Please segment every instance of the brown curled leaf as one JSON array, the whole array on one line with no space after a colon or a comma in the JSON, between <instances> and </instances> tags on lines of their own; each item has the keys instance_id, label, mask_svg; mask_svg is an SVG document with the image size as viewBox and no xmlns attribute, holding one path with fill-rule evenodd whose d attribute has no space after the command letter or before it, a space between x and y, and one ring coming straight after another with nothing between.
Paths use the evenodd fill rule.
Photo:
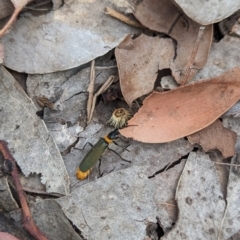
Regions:
<instances>
[{"instance_id":1,"label":"brown curled leaf","mask_svg":"<svg viewBox=\"0 0 240 240\"><path fill-rule=\"evenodd\" d=\"M218 149L222 154L224 158L232 157L235 153L235 146L237 138L237 134L229 129L224 127L223 126L220 120L218 120L213 123L207 127L189 136L188 137L189 142L192 144L196 143L200 144L205 152L212 150Z\"/></svg>"},{"instance_id":2,"label":"brown curled leaf","mask_svg":"<svg viewBox=\"0 0 240 240\"><path fill-rule=\"evenodd\" d=\"M215 78L209 79L193 84L185 86L166 92L161 93L157 92L152 93L149 97L144 100L143 106L133 118L127 122L129 127L120 130L120 132L123 136L144 142L155 143L160 143L172 141L182 137L187 136L204 128L212 123L220 116L237 102L240 98L240 68L236 67Z\"/></svg>"},{"instance_id":3,"label":"brown curled leaf","mask_svg":"<svg viewBox=\"0 0 240 240\"><path fill-rule=\"evenodd\" d=\"M165 68L169 68L170 63L174 56L174 48L173 43L171 39L167 39L156 37L151 37L144 35L142 35L135 39L132 39L130 35L125 38L125 40L115 49L115 54L117 62L122 93L127 103L131 105L134 100L140 97L153 91L155 81L157 77L158 71Z\"/></svg>"},{"instance_id":4,"label":"brown curled leaf","mask_svg":"<svg viewBox=\"0 0 240 240\"><path fill-rule=\"evenodd\" d=\"M170 67L172 71L172 74L177 82L181 85L190 80L196 73L200 69L205 65L212 41L212 36L213 30L212 25L205 26L205 30L198 40L200 25L192 20L181 11L172 1L166 0L143 0L136 6L134 14L137 19L146 27L152 30L166 34L176 41L176 57L171 62Z\"/></svg>"}]
</instances>

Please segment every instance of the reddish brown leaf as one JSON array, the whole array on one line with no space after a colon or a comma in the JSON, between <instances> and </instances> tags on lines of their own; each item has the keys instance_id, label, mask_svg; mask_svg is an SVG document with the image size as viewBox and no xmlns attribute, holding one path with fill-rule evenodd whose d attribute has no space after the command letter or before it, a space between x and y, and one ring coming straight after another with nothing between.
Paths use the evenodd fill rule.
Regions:
<instances>
[{"instance_id":1,"label":"reddish brown leaf","mask_svg":"<svg viewBox=\"0 0 240 240\"><path fill-rule=\"evenodd\" d=\"M10 15L11 15L14 10L14 7L10 0L6 0L4 1L0 1L0 19L2 19Z\"/></svg>"},{"instance_id":2,"label":"reddish brown leaf","mask_svg":"<svg viewBox=\"0 0 240 240\"><path fill-rule=\"evenodd\" d=\"M143 106L139 111L128 123L130 127L120 130L120 133L126 137L129 137L142 142L157 143L168 142L191 134L200 130L214 122L217 118L234 105L240 98L240 68L236 67L220 76L200 82L177 88L177 89L162 93L155 92L143 101Z\"/></svg>"},{"instance_id":3,"label":"reddish brown leaf","mask_svg":"<svg viewBox=\"0 0 240 240\"><path fill-rule=\"evenodd\" d=\"M237 138L237 134L229 129L224 127L223 126L220 120L218 120L213 123L207 127L189 136L188 137L189 142L192 144L196 143L200 144L205 152L207 152L211 150L218 149L222 154L224 158L232 157L235 153L235 146Z\"/></svg>"},{"instance_id":4,"label":"reddish brown leaf","mask_svg":"<svg viewBox=\"0 0 240 240\"><path fill-rule=\"evenodd\" d=\"M141 96L149 93L153 91L154 85L159 69L168 68L174 56L174 48L173 43L171 39L165 39L157 37L151 37L144 35L142 35L133 40L130 35L123 41L115 51L118 66L121 89L126 102L130 105L132 104L132 101Z\"/></svg>"},{"instance_id":5,"label":"reddish brown leaf","mask_svg":"<svg viewBox=\"0 0 240 240\"><path fill-rule=\"evenodd\" d=\"M188 17L175 5L171 1L167 0L143 0L136 8L134 15L142 24L152 30L165 33L171 37L176 40L177 44L176 49L176 58L171 62L171 66L172 74L175 78L176 81L181 85L185 79L187 81L193 77L197 71L203 67L207 60L209 50L211 45L212 39L212 25L205 26L205 29L202 36L199 40L197 51L192 63L189 67L189 62L191 58L192 52L194 52L195 44L196 43L200 25L192 20Z\"/></svg>"},{"instance_id":6,"label":"reddish brown leaf","mask_svg":"<svg viewBox=\"0 0 240 240\"><path fill-rule=\"evenodd\" d=\"M0 240L19 240L19 239L12 235L8 233L4 232L0 232Z\"/></svg>"}]
</instances>

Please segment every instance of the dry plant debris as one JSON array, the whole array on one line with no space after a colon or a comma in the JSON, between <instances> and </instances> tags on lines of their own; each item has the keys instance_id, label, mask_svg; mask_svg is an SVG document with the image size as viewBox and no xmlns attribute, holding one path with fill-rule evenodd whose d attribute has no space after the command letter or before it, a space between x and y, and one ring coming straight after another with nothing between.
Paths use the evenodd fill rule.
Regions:
<instances>
[{"instance_id":1,"label":"dry plant debris","mask_svg":"<svg viewBox=\"0 0 240 240\"><path fill-rule=\"evenodd\" d=\"M117 61L118 66L121 89L126 102L130 105L132 104L133 100L143 95L150 93L153 89L155 81L157 77L158 70L164 69L169 67L170 62L174 56L174 48L173 43L171 39L165 39L157 37L149 37L145 35L142 35L137 38L133 40L130 35L116 48L115 53ZM129 53L132 56L129 59Z\"/></svg>"},{"instance_id":2,"label":"dry plant debris","mask_svg":"<svg viewBox=\"0 0 240 240\"><path fill-rule=\"evenodd\" d=\"M31 215L31 214L23 189L20 181L19 174L17 167L16 162L14 158L10 152L6 142L2 140L0 140L0 151L4 158L4 159L8 164L10 166L8 170L11 174L13 178L14 183L20 204L21 204L23 217L22 216L23 222L23 227L37 240L48 240L45 236L38 228L35 224Z\"/></svg>"},{"instance_id":3,"label":"dry plant debris","mask_svg":"<svg viewBox=\"0 0 240 240\"><path fill-rule=\"evenodd\" d=\"M50 239L69 238L80 239L84 237L88 239L146 239L146 228L152 224L161 228L165 236L159 236L154 232L155 238L168 239L206 239L223 240L236 237L240 229L239 192L239 173L240 131L238 107L222 116L239 98L239 43L238 32L240 28L237 13L225 21L231 22L227 30L222 31L226 36L218 42L212 42L213 25L206 25L201 21L195 22L199 15L193 11L193 19L181 0L175 0L179 5L167 0L119 1L94 1L74 0L69 1L53 0L53 10L43 14L29 12L21 14L9 33L3 37L0 47L0 60L7 66L18 71L30 73L27 80L29 99L5 69L1 66L0 107L1 137L8 141L22 171L29 178L20 177L24 189L37 194L54 194L60 198L56 200L41 200L28 195L29 199L40 201L32 206L34 220L38 226ZM114 87L121 85L123 96L128 104L141 110L128 123L129 127L121 130L125 136L149 143L143 143L126 139L117 139L118 146L112 144L92 170L88 178L80 182L75 178L75 171L81 160L91 147L84 147L87 142L94 143L114 129L106 125L114 108L128 107L120 95L108 98L118 100L104 102L99 95L108 88L113 81L112 76L116 76L119 69L120 84L113 83ZM224 2L228 8L223 14L221 7L217 11L203 8L215 0L210 0L197 9L199 13L211 11L213 14L204 18L209 24L237 9L238 3ZM0 198L7 197L8 204L1 204L0 208L11 210L18 207L11 194L6 177L1 177ZM127 15L131 12L141 24L133 25L141 29L136 29L126 25L135 17ZM197 149L183 136L188 136L191 142L200 144L203 150L212 152L207 154ZM15 7L22 8L28 1L14 0ZM70 225L63 212L81 232L79 236ZM42 111L43 122L35 115L37 108ZM142 107L140 108L144 95L151 93L153 89L158 90L146 98ZM199 83L178 87L187 84L191 81L203 80ZM115 51L118 70L112 49L118 45ZM34 108L31 99L41 104ZM231 162L227 158L236 153ZM22 218L14 210L16 219ZM88 92L90 100L86 111ZM160 92L172 88L177 89L167 92ZM221 116L224 127L217 119ZM104 57L98 57L111 50ZM92 72L90 68L90 61L92 61ZM218 149L223 155L213 150ZM137 31L142 34L133 35ZM131 162L126 163L122 158ZM14 18L10 18L11 25Z\"/></svg>"},{"instance_id":4,"label":"dry plant debris","mask_svg":"<svg viewBox=\"0 0 240 240\"><path fill-rule=\"evenodd\" d=\"M240 98L239 88L240 68L237 67L217 77L193 84L185 86L166 92L161 93L157 92L152 93L149 97L144 100L143 106L128 123L128 124L132 126L119 131L123 136L132 138L139 141L153 143L158 143L171 141L191 134L204 128L212 123L237 102Z\"/></svg>"},{"instance_id":5,"label":"dry plant debris","mask_svg":"<svg viewBox=\"0 0 240 240\"><path fill-rule=\"evenodd\" d=\"M216 240L221 229L221 223L225 207L225 201L224 201L214 164L205 153L201 152L196 153L192 152L189 156L178 183L176 191L176 200L179 210L179 218L172 230L165 236L161 238L161 240L184 239L196 239L196 234L199 239L203 239Z\"/></svg>"},{"instance_id":6,"label":"dry plant debris","mask_svg":"<svg viewBox=\"0 0 240 240\"><path fill-rule=\"evenodd\" d=\"M30 13L19 19L14 25L13 29L6 35L2 39L5 49L6 56L5 60L5 66L17 71L35 74L47 73L70 69L84 64L106 53L118 45L129 33L136 32L136 29L116 20L105 14L104 10L107 6L111 7L114 4L108 0L100 1L96 0L92 1L77 0L65 1L62 7L54 11L41 15L35 16ZM117 6L121 8L121 2Z\"/></svg>"},{"instance_id":7,"label":"dry plant debris","mask_svg":"<svg viewBox=\"0 0 240 240\"><path fill-rule=\"evenodd\" d=\"M195 75L197 71L203 67L207 60L208 54L212 41L212 34L213 30L211 25L205 26L205 30L199 40L198 38L199 28L202 26L189 18L176 7L171 1L165 0L160 1L158 0L144 0L138 5L136 7L134 14L139 21L145 26L152 30L169 35L173 39L176 41L176 51L174 59L168 59L171 60L170 68L175 79L179 84L183 84L184 82L189 80ZM196 56L191 63L192 67L188 65L191 59L192 52L195 51L195 44L198 40L198 48L195 54ZM191 71L189 73L189 67L190 67ZM160 53L156 52L157 56Z\"/></svg>"},{"instance_id":8,"label":"dry plant debris","mask_svg":"<svg viewBox=\"0 0 240 240\"><path fill-rule=\"evenodd\" d=\"M177 5L181 7L184 12L192 19L195 21L201 23L199 24L207 25L218 22L226 18L231 15L240 8L240 3L239 1L219 0L208 0L210 1L195 0L194 2L190 0L173 0Z\"/></svg>"},{"instance_id":9,"label":"dry plant debris","mask_svg":"<svg viewBox=\"0 0 240 240\"><path fill-rule=\"evenodd\" d=\"M224 158L232 157L235 153L235 146L237 138L237 134L229 129L224 127L223 126L220 120L216 120L216 121L207 127L187 137L191 144L197 143L200 144L204 151L206 152L217 149L221 152Z\"/></svg>"},{"instance_id":10,"label":"dry plant debris","mask_svg":"<svg viewBox=\"0 0 240 240\"><path fill-rule=\"evenodd\" d=\"M213 42L211 48L206 64L202 69L198 71L191 81L196 81L201 80L207 78L212 78L217 76L225 72L230 70L235 67L239 66L239 57L238 50L239 52L240 39L236 37L232 37L228 35L225 36L225 37L218 42Z\"/></svg>"},{"instance_id":11,"label":"dry plant debris","mask_svg":"<svg viewBox=\"0 0 240 240\"><path fill-rule=\"evenodd\" d=\"M0 107L1 111L0 124L1 127L0 132L0 138L8 142L11 149L14 150L13 156L17 159L17 163L26 177L32 173L41 174L41 181L46 187L46 192L52 193L67 194L69 191L69 178L61 156L54 140L48 131L45 124L36 114L37 110L33 103L20 86L11 75L4 67L0 67L0 74L1 78L0 83Z\"/></svg>"}]
</instances>

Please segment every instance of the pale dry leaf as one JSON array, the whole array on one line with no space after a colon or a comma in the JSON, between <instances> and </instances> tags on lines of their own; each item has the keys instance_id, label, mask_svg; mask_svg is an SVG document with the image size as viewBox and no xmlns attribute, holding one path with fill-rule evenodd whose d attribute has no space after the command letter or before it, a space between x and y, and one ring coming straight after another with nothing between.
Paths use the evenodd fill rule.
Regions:
<instances>
[{"instance_id":1,"label":"pale dry leaf","mask_svg":"<svg viewBox=\"0 0 240 240\"><path fill-rule=\"evenodd\" d=\"M158 0L144 0L136 7L134 15L142 24L152 30L159 32L164 33L168 35L176 41L176 56L172 61L170 67L172 71L172 74L177 82L182 85L184 79L188 74L187 80L191 79L195 75L197 71L203 67L207 60L209 50L211 45L212 39L212 34L213 30L211 25L206 26L202 36L199 40L199 45L197 51L196 56L193 62L190 67L190 72L188 75L189 66L188 66L197 38L200 26L202 26L193 21L182 13L171 1L165 0L160 1Z\"/></svg>"},{"instance_id":2,"label":"pale dry leaf","mask_svg":"<svg viewBox=\"0 0 240 240\"><path fill-rule=\"evenodd\" d=\"M149 93L153 90L155 81L157 77L158 71L165 68L169 68L170 63L174 56L174 47L172 39L167 39L156 37L151 37L144 35L142 35L135 39L128 37L116 48L115 53L118 66L121 89L124 97L127 103L131 105L134 100L141 96Z\"/></svg>"},{"instance_id":3,"label":"pale dry leaf","mask_svg":"<svg viewBox=\"0 0 240 240\"><path fill-rule=\"evenodd\" d=\"M6 176L0 178L0 209L7 212L12 211L18 208L20 208L19 207L16 201L13 196L11 191L9 187L8 181Z\"/></svg>"},{"instance_id":4,"label":"pale dry leaf","mask_svg":"<svg viewBox=\"0 0 240 240\"><path fill-rule=\"evenodd\" d=\"M232 37L228 35L226 35L221 41L217 43L213 43L211 47L209 57L208 57L206 65L200 70L198 72L193 78L192 81L196 81L202 79L215 77L235 67L240 65L239 62L239 51L240 39L236 37Z\"/></svg>"},{"instance_id":5,"label":"pale dry leaf","mask_svg":"<svg viewBox=\"0 0 240 240\"><path fill-rule=\"evenodd\" d=\"M82 240L82 239L70 223L67 218L60 206L54 199L46 199L44 200L39 202L31 206L31 210L32 216L34 221L38 227L48 238L49 239L66 239Z\"/></svg>"},{"instance_id":6,"label":"pale dry leaf","mask_svg":"<svg viewBox=\"0 0 240 240\"><path fill-rule=\"evenodd\" d=\"M143 101L143 106L128 123L129 127L120 130L120 132L123 136L132 138L139 141L153 143L158 143L171 141L191 134L200 130L214 122L219 117L236 103L240 98L240 68L237 67L217 77L193 84L182 87L163 93L155 92Z\"/></svg>"},{"instance_id":7,"label":"pale dry leaf","mask_svg":"<svg viewBox=\"0 0 240 240\"><path fill-rule=\"evenodd\" d=\"M138 32L138 30L114 19L104 13L105 6L114 8L114 4L109 0L99 1L72 0L74 1L65 1L63 6L56 10L43 15L37 16L27 13L22 17L16 21L13 28L10 33L4 36L2 40L5 47L6 56L5 61L5 66L17 71L35 74L38 73L46 73L69 69L73 68L88 62L97 57L103 55L115 47L130 33Z\"/></svg>"},{"instance_id":8,"label":"pale dry leaf","mask_svg":"<svg viewBox=\"0 0 240 240\"><path fill-rule=\"evenodd\" d=\"M175 198L176 189L182 172L184 168L186 161L187 160L182 160L180 164L178 164L172 168L165 171L159 174L158 174L153 178L150 179L155 183L156 187L155 194L155 199L157 204L159 208L160 213L158 216L159 218L164 231L165 232L172 228L172 224L176 222L178 218L178 207Z\"/></svg>"},{"instance_id":9,"label":"pale dry leaf","mask_svg":"<svg viewBox=\"0 0 240 240\"><path fill-rule=\"evenodd\" d=\"M142 167L133 167L124 170L108 174L108 175L93 182L84 185L74 191L69 195L56 200L61 206L66 215L77 228L81 231L82 235L85 239L119 239L119 235L123 239L131 239L133 240L144 239L145 233L146 225L144 220L155 222L156 221L157 211L157 206L154 198L155 184L147 178L147 177L142 171Z\"/></svg>"},{"instance_id":10,"label":"pale dry leaf","mask_svg":"<svg viewBox=\"0 0 240 240\"><path fill-rule=\"evenodd\" d=\"M178 220L173 228L164 236L160 240L186 239L185 240L201 239L216 240L220 227L221 221L225 207L225 204L218 180L216 170L213 163L205 153L199 151L198 153L193 152L190 154L186 163L178 184L176 192L176 199L179 210Z\"/></svg>"},{"instance_id":11,"label":"pale dry leaf","mask_svg":"<svg viewBox=\"0 0 240 240\"><path fill-rule=\"evenodd\" d=\"M232 14L240 8L240 2L239 0L235 1L223 0L207 0L209 1L197 0L194 1L190 0L174 0L190 18L199 23L203 25L207 25L218 22L226 18Z\"/></svg>"},{"instance_id":12,"label":"pale dry leaf","mask_svg":"<svg viewBox=\"0 0 240 240\"><path fill-rule=\"evenodd\" d=\"M221 226L221 230L219 235L218 240L224 239L228 239L229 238L235 234L240 231L240 211L239 207L240 197L239 193L240 191L240 155L238 154L233 157L233 158L231 162L233 165L235 164L239 166L231 166L230 171L228 184L227 191L227 196L226 200L227 204L222 221Z\"/></svg>"},{"instance_id":13,"label":"pale dry leaf","mask_svg":"<svg viewBox=\"0 0 240 240\"><path fill-rule=\"evenodd\" d=\"M222 124L220 120L216 120L216 121L207 127L187 137L191 144L199 143L205 152L206 152L217 149L221 152L224 158L232 157L235 153L235 146L237 138L237 134L229 129L225 128Z\"/></svg>"},{"instance_id":14,"label":"pale dry leaf","mask_svg":"<svg viewBox=\"0 0 240 240\"><path fill-rule=\"evenodd\" d=\"M20 86L4 67L0 67L1 84L0 85L0 127L1 125L0 134L0 138L8 142L8 146L21 169L21 170L25 176L35 173L41 175L41 181L46 187L46 192L52 192L62 194L67 194L69 191L69 186L70 184L68 175L59 151L52 137L49 133L44 123L36 114L37 109L35 108L33 103Z\"/></svg>"}]
</instances>

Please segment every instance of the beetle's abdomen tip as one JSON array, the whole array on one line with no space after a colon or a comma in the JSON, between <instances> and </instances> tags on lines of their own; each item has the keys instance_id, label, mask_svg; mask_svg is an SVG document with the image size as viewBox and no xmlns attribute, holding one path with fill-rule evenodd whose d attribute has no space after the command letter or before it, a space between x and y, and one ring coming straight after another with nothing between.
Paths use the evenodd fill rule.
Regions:
<instances>
[{"instance_id":1,"label":"beetle's abdomen tip","mask_svg":"<svg viewBox=\"0 0 240 240\"><path fill-rule=\"evenodd\" d=\"M76 172L76 176L79 180L83 180L84 179L89 175L90 171L91 170L86 170L88 171L83 172L78 168Z\"/></svg>"}]
</instances>

